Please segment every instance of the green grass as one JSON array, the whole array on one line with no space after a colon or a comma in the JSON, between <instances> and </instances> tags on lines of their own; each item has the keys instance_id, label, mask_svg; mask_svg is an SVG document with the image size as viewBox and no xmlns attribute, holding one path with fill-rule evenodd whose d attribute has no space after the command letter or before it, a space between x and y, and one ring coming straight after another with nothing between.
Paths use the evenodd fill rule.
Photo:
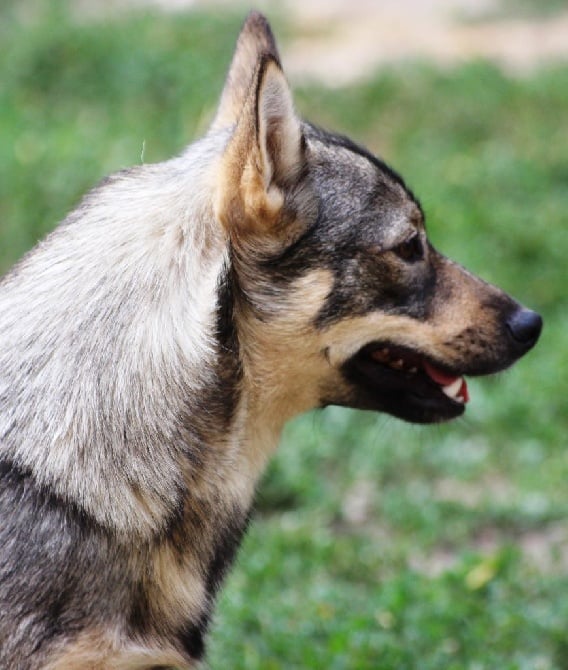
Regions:
<instances>
[{"instance_id":1,"label":"green grass","mask_svg":"<svg viewBox=\"0 0 568 670\"><path fill-rule=\"evenodd\" d=\"M431 239L443 251L509 291L546 317L540 346L515 368L495 379L470 381L472 399L465 419L447 426L418 428L381 416L332 408L303 417L287 426L282 445L260 488L254 522L221 598L208 654L211 669L373 669L567 670L568 666L568 449L568 302L566 296L568 241L568 67L549 68L523 80L509 80L490 64L478 63L443 73L422 65L387 71L365 86L330 92L316 87L297 91L299 108L311 119L347 133L372 147L403 174L426 208ZM0 14L0 269L4 270L53 226L92 184L114 169L169 157L207 127L242 17L191 14L172 17L129 15L113 21L74 21L61 9L27 11L28 3L3 3Z\"/></svg>"}]
</instances>

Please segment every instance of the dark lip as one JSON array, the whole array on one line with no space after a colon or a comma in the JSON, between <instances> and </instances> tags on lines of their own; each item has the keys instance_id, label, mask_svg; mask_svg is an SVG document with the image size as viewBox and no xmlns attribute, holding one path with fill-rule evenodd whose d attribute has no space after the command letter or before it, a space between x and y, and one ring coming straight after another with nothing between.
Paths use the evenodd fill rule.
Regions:
<instances>
[{"instance_id":1,"label":"dark lip","mask_svg":"<svg viewBox=\"0 0 568 670\"><path fill-rule=\"evenodd\" d=\"M361 403L362 408L384 411L405 420L415 423L433 423L447 421L461 416L465 410L465 404L449 397L442 391L442 387L431 379L424 371L422 364L426 361L446 374L457 377L463 376L463 372L406 346L397 345L389 341L374 341L366 345L348 360L344 366L344 372L351 382L360 388L365 399ZM419 368L416 373L394 369L371 358L371 352L387 347L394 357L400 357Z\"/></svg>"}]
</instances>

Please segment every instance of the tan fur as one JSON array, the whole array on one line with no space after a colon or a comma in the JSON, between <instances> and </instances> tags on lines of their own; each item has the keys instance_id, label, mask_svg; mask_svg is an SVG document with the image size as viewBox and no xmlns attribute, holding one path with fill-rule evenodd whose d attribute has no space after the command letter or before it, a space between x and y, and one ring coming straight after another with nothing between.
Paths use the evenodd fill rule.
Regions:
<instances>
[{"instance_id":1,"label":"tan fur","mask_svg":"<svg viewBox=\"0 0 568 670\"><path fill-rule=\"evenodd\" d=\"M189 551L183 556L179 556L170 545L164 544L158 547L152 557L150 569L149 581L147 589L148 600L152 608L152 616L161 623L165 624L169 622L174 630L178 621L185 618L192 619L198 618L207 601L207 595L203 581L200 575L200 566L193 552Z\"/></svg>"},{"instance_id":2,"label":"tan fur","mask_svg":"<svg viewBox=\"0 0 568 670\"><path fill-rule=\"evenodd\" d=\"M325 356L325 344L314 325L315 318L332 288L333 278L330 272L325 270L315 270L305 275L290 288L283 307L272 319L266 321L244 318L245 335L243 355L247 361L245 383L251 399L249 408L251 425L271 424L278 432L288 419L319 404L320 384L328 379L338 379L338 372L331 368Z\"/></svg>"},{"instance_id":3,"label":"tan fur","mask_svg":"<svg viewBox=\"0 0 568 670\"><path fill-rule=\"evenodd\" d=\"M110 627L103 630L91 630L83 632L74 639L66 641L62 649L55 651L42 667L46 670L150 670L155 667L171 667L177 670L194 670L198 665L189 662L174 649L168 649L166 645L155 646L152 642L147 645L142 642L138 643L124 640L119 630L113 632Z\"/></svg>"}]
</instances>

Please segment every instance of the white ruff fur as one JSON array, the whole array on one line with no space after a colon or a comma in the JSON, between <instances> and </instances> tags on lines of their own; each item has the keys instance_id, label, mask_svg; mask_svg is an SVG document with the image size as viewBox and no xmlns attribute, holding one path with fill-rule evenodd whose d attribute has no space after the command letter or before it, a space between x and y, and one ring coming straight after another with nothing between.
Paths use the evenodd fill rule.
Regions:
<instances>
[{"instance_id":1,"label":"white ruff fur","mask_svg":"<svg viewBox=\"0 0 568 670\"><path fill-rule=\"evenodd\" d=\"M177 435L180 405L207 384L212 364L217 282L225 259L226 241L221 227L214 221L211 206L217 161L227 140L226 132L194 144L180 158L117 175L90 195L44 243L6 278L10 290L0 291L0 312L5 316L0 328L0 425L16 428L21 423L27 427L12 444L9 427L2 452L63 498L76 502L103 524L144 534L154 532L177 504L183 482L180 464L183 440ZM17 398L17 403L6 404L6 397Z\"/></svg>"}]
</instances>

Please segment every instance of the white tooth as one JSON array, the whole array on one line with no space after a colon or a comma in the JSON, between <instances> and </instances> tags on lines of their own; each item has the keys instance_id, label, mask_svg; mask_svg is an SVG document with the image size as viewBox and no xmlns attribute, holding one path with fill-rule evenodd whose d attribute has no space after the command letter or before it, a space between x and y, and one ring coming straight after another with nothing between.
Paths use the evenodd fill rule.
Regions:
<instances>
[{"instance_id":1,"label":"white tooth","mask_svg":"<svg viewBox=\"0 0 568 670\"><path fill-rule=\"evenodd\" d=\"M450 384L446 386L442 387L443 392L449 397L454 400L462 401L462 398L458 395L463 383L462 377L460 377Z\"/></svg>"}]
</instances>

